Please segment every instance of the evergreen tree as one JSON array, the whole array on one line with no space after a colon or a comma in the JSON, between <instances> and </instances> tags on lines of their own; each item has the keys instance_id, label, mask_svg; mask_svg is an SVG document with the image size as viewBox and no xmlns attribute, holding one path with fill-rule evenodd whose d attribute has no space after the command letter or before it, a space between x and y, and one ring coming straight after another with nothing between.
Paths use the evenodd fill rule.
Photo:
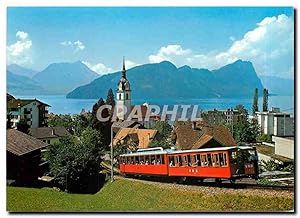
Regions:
<instances>
[{"instance_id":1,"label":"evergreen tree","mask_svg":"<svg viewBox=\"0 0 300 218\"><path fill-rule=\"evenodd\" d=\"M254 94L253 101L252 110L252 114L255 115L255 112L259 111L258 110L258 88L256 88Z\"/></svg>"},{"instance_id":2,"label":"evergreen tree","mask_svg":"<svg viewBox=\"0 0 300 218\"><path fill-rule=\"evenodd\" d=\"M263 91L263 111L266 112L268 111L268 91L269 90L265 89Z\"/></svg>"},{"instance_id":3,"label":"evergreen tree","mask_svg":"<svg viewBox=\"0 0 300 218\"><path fill-rule=\"evenodd\" d=\"M102 122L98 119L97 114L99 108L105 104L104 100L101 98L100 98L97 103L94 104L92 110L92 116L90 126L94 129L99 131L99 132L103 137L103 145L105 149L108 149L109 147L110 142L111 126L112 125L111 120L105 121L107 122ZM106 118L110 116L108 109L103 109L101 115L104 118Z\"/></svg>"},{"instance_id":4,"label":"evergreen tree","mask_svg":"<svg viewBox=\"0 0 300 218\"><path fill-rule=\"evenodd\" d=\"M110 88L108 92L106 100L106 104L110 105L114 107L115 103L114 96L112 89Z\"/></svg>"}]
</instances>

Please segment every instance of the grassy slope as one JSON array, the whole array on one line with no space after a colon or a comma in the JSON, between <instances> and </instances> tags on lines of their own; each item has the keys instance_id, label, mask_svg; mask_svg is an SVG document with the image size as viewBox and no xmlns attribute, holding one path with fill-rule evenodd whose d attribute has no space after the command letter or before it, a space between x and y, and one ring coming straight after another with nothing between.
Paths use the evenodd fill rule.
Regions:
<instances>
[{"instance_id":1,"label":"grassy slope","mask_svg":"<svg viewBox=\"0 0 300 218\"><path fill-rule=\"evenodd\" d=\"M155 186L155 185L119 179L112 183L107 183L97 194L93 195L69 194L47 189L19 188L15 187L7 187L7 210L12 212L33 211L31 212L53 211L57 212L74 211L158 211L252 211L274 211L291 210L293 207L293 199L289 198L256 196L243 196L236 194L221 194L214 196L208 196L198 191L188 191Z\"/></svg>"}]
</instances>

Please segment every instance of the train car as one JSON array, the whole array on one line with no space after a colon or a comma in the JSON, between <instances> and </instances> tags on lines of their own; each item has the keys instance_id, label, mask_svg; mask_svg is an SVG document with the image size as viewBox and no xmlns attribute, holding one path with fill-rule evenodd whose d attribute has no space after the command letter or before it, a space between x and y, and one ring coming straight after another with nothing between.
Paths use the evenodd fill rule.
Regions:
<instances>
[{"instance_id":1,"label":"train car","mask_svg":"<svg viewBox=\"0 0 300 218\"><path fill-rule=\"evenodd\" d=\"M182 177L183 179L188 178L197 178L201 180L208 178L223 179L228 179L234 182L238 178L242 178L246 177L257 178L258 174L258 162L256 149L252 147L244 146L228 147L210 148L193 150L175 151L168 154L169 164L168 175L171 176Z\"/></svg>"},{"instance_id":2,"label":"train car","mask_svg":"<svg viewBox=\"0 0 300 218\"><path fill-rule=\"evenodd\" d=\"M238 178L250 177L256 179L258 176L258 162L257 153L255 147L243 146L237 146L233 147L227 147L211 148L192 150L164 150L161 148L141 149L134 153L128 154L124 154L120 156L120 171L122 174L145 175L154 175L167 176L177 178L179 178L184 181L188 178L194 178L200 180L208 178L215 178L218 182L222 179L229 179L232 183Z\"/></svg>"},{"instance_id":3,"label":"train car","mask_svg":"<svg viewBox=\"0 0 300 218\"><path fill-rule=\"evenodd\" d=\"M159 147L160 148L140 149L134 153L120 155L119 161L120 163L120 172L124 175L134 174L135 175L162 175L167 176L168 174L167 151Z\"/></svg>"}]
</instances>

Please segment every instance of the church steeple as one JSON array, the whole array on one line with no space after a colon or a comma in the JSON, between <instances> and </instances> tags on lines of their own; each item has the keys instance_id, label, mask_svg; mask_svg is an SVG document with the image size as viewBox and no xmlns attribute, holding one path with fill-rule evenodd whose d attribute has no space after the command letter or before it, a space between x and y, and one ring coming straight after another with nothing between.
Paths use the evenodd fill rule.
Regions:
<instances>
[{"instance_id":1,"label":"church steeple","mask_svg":"<svg viewBox=\"0 0 300 218\"><path fill-rule=\"evenodd\" d=\"M124 78L126 78L126 74L125 63L125 58L123 55L123 63L122 76Z\"/></svg>"},{"instance_id":2,"label":"church steeple","mask_svg":"<svg viewBox=\"0 0 300 218\"><path fill-rule=\"evenodd\" d=\"M116 95L116 99L117 117L121 120L125 120L129 114L131 110L131 93L130 84L127 78L126 77L125 58L124 56L123 58L123 62L122 75L118 83Z\"/></svg>"}]
</instances>

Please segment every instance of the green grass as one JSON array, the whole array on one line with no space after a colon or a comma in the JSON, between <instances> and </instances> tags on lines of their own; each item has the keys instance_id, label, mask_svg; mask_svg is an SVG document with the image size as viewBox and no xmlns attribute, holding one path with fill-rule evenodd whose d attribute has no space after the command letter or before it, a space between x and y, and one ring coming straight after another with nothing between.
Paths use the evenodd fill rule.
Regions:
<instances>
[{"instance_id":1,"label":"green grass","mask_svg":"<svg viewBox=\"0 0 300 218\"><path fill-rule=\"evenodd\" d=\"M217 212L234 211L283 211L293 209L293 198L286 198L277 196L269 197L258 195L242 195L235 193L224 193L216 195L212 194L208 195L198 191L193 191L179 190L175 188L160 186L122 179L118 179L113 183L107 183L96 195L70 194L49 189L22 188L16 187L7 187L7 210L11 212L66 212L79 211L83 212L94 211L104 212L109 211L169 211L200 211L213 211Z\"/></svg>"}]
</instances>

